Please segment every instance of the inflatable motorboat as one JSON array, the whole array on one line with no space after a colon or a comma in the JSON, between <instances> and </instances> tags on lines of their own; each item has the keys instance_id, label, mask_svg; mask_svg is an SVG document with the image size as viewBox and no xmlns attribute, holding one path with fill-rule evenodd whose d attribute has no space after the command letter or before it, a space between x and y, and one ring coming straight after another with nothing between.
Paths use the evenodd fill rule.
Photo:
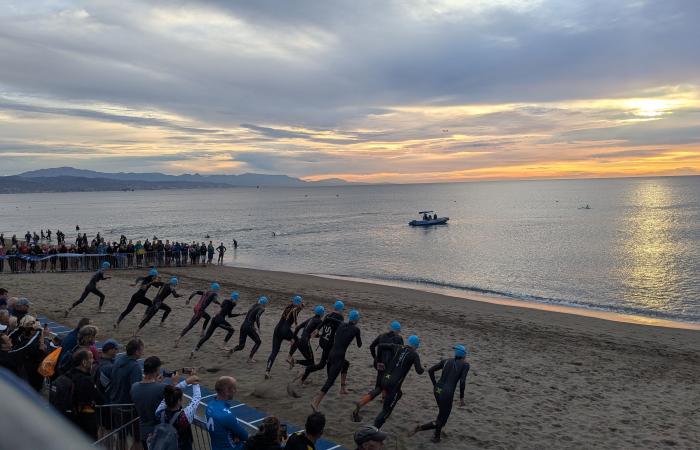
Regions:
<instances>
[{"instance_id":1,"label":"inflatable motorboat","mask_svg":"<svg viewBox=\"0 0 700 450\"><path fill-rule=\"evenodd\" d=\"M449 221L449 217L437 217L437 214L434 214L434 211L420 211L419 214L422 215L422 219L413 220L409 222L409 226L426 226L441 225L445 224Z\"/></svg>"}]
</instances>

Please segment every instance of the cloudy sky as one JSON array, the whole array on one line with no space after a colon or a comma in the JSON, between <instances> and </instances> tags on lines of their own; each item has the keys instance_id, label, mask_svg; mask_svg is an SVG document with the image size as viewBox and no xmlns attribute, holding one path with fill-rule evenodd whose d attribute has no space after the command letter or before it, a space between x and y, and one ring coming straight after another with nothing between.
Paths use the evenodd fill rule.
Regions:
<instances>
[{"instance_id":1,"label":"cloudy sky","mask_svg":"<svg viewBox=\"0 0 700 450\"><path fill-rule=\"evenodd\" d=\"M308 179L336 177L359 181L418 182L477 179L700 174L700 0L453 0L143 1L139 0L63 1L4 0L0 6L0 176L38 168L68 166L105 171L143 171L219 173L283 173Z\"/></svg>"}]
</instances>

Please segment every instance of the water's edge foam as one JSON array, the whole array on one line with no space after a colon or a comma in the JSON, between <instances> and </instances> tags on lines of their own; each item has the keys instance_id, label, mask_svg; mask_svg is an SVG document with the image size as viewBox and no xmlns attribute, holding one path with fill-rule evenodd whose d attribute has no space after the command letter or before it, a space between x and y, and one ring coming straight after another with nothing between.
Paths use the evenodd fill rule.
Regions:
<instances>
[{"instance_id":1,"label":"water's edge foam","mask_svg":"<svg viewBox=\"0 0 700 450\"><path fill-rule=\"evenodd\" d=\"M411 279L396 277L362 277L334 274L309 273L308 275L326 278L360 282L395 287L411 289L471 300L505 305L510 306L559 312L614 321L664 327L700 330L700 317L675 315L677 314L605 305L590 304L583 302L573 302L537 296L519 296L514 294L478 288L474 288L427 280Z\"/></svg>"}]
</instances>

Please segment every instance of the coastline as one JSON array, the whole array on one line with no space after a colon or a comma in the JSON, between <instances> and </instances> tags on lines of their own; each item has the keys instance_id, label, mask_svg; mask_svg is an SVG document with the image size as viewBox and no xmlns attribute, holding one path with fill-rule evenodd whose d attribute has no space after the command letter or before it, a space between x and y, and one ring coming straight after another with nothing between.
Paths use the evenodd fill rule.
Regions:
<instances>
[{"instance_id":1,"label":"coastline","mask_svg":"<svg viewBox=\"0 0 700 450\"><path fill-rule=\"evenodd\" d=\"M360 311L364 348L350 347L349 396L340 396L335 385L320 408L328 417L326 436L349 447L356 425L348 418L353 405L374 383L375 377L367 345L395 319L402 323L404 336L415 333L423 338L419 354L426 369L449 354L454 343L465 343L471 352L465 408L454 408L446 429L448 436L441 446L446 449L499 448L527 447L532 448L662 448L673 445L683 448L700 447L700 412L695 404L700 387L696 372L700 362L700 334L695 330L643 325L539 309L525 308L371 283L237 267L211 266L160 269L162 276L179 276L182 294L206 287L213 279L220 283L224 292L239 290L242 299L235 313L245 312L258 295L265 294L272 300L262 319L262 345L255 364L245 364L246 355L237 352L229 359L218 348L225 333L218 331L192 361L187 357L198 336L195 330L186 336L180 348L174 349L172 343L193 312L180 298L167 300L173 311L162 328L152 322L143 331L147 355L159 355L167 367L197 366L205 383L212 384L219 375L232 374L239 380L239 400L295 423L302 423L310 410L308 403L325 379L325 370L312 375L312 385L296 388L300 398L287 396L287 383L298 371L289 371L283 359L289 345L285 343L268 382L262 377L271 342L271 333L284 306L294 294L302 294L308 306L299 319L305 319L315 304L330 305L336 296ZM143 271L112 271L113 279L101 283L100 288L107 296L104 314L96 314L97 302L91 297L66 320L60 312L79 294L89 277L89 273L29 274L0 277L0 283L14 295L29 296L36 312L71 325L85 314L100 328L100 338L114 337L126 343L143 311L139 306L116 331L110 326L135 289L128 285ZM427 375L410 373L403 387L404 395L384 429L397 437L397 448L430 448L429 432L409 439L406 434L415 424L433 420L437 412ZM377 400L363 411L363 422L371 422L381 407ZM230 320L237 331L240 327L240 318ZM238 333L230 343L237 343Z\"/></svg>"}]
</instances>

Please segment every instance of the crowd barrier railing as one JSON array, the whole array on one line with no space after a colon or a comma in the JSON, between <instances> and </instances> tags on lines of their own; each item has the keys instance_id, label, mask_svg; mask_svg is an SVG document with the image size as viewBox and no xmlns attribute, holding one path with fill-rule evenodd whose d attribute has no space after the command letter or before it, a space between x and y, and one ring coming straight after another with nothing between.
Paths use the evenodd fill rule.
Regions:
<instances>
[{"instance_id":1,"label":"crowd barrier railing","mask_svg":"<svg viewBox=\"0 0 700 450\"><path fill-rule=\"evenodd\" d=\"M94 446L107 450L130 450L140 445L139 417L133 404L108 404L96 406L96 410L99 429L99 439L95 441Z\"/></svg>"},{"instance_id":2,"label":"crowd barrier railing","mask_svg":"<svg viewBox=\"0 0 700 450\"><path fill-rule=\"evenodd\" d=\"M112 269L129 269L149 267L177 267L195 265L204 265L210 262L208 255L178 253L170 251L151 251L153 252L132 253L91 254L77 253L64 253L40 255L25 255L15 254L0 256L0 274L63 272L78 272L95 271L100 268L103 262L109 262Z\"/></svg>"}]
</instances>

